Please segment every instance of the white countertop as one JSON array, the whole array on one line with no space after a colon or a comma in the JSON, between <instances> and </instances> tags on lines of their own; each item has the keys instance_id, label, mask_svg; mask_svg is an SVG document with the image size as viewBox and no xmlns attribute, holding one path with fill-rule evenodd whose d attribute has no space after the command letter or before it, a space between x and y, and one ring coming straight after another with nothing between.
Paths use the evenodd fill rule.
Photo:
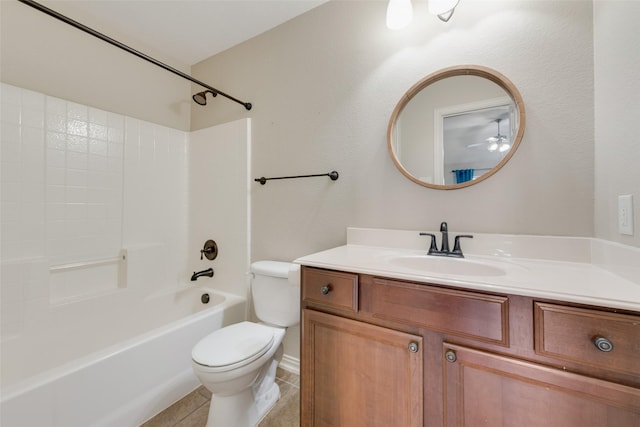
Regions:
<instances>
[{"instance_id":1,"label":"white countertop","mask_svg":"<svg viewBox=\"0 0 640 427\"><path fill-rule=\"evenodd\" d=\"M497 268L502 271L494 275L449 274L413 268L396 262L398 257L421 257L426 255L426 250L349 244L298 258L295 262L302 265L428 283L438 284L498 293L504 293L636 311L640 312L640 283L635 282L589 262L559 261L544 259L488 256L484 255L465 254L465 260ZM465 262L464 260L448 259L444 262Z\"/></svg>"}]
</instances>

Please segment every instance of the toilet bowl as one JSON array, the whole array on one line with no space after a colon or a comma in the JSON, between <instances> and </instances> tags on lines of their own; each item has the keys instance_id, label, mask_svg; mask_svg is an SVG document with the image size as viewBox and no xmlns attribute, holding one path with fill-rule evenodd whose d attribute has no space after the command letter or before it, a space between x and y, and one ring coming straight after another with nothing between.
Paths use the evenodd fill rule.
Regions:
<instances>
[{"instance_id":1,"label":"toilet bowl","mask_svg":"<svg viewBox=\"0 0 640 427\"><path fill-rule=\"evenodd\" d=\"M252 294L257 316L261 319L260 323L245 321L222 328L201 339L192 349L192 365L194 372L204 386L213 393L206 427L251 427L256 425L280 397L279 387L275 382L276 369L282 357L283 349L282 342L286 332L286 327L299 323L299 277L298 266L288 263L269 261L260 261L252 264Z\"/></svg>"}]
</instances>

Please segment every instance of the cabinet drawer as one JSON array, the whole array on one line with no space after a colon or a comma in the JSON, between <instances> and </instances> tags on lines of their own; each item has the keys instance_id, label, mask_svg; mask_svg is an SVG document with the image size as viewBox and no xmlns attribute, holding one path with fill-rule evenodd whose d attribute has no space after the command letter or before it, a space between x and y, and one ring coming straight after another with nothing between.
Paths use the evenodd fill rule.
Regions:
<instances>
[{"instance_id":1,"label":"cabinet drawer","mask_svg":"<svg viewBox=\"0 0 640 427\"><path fill-rule=\"evenodd\" d=\"M616 372L640 375L640 316L606 312L597 310L542 303L534 303L535 337L534 343L536 353L546 356L580 363L590 367L601 368ZM601 349L597 346L599 338Z\"/></svg>"},{"instance_id":2,"label":"cabinet drawer","mask_svg":"<svg viewBox=\"0 0 640 427\"><path fill-rule=\"evenodd\" d=\"M454 334L493 344L509 346L508 311L508 297L498 296L395 281L375 278L371 287L372 295L371 303L374 317L416 326L427 329Z\"/></svg>"},{"instance_id":3,"label":"cabinet drawer","mask_svg":"<svg viewBox=\"0 0 640 427\"><path fill-rule=\"evenodd\" d=\"M309 302L323 305L334 308L356 312L358 311L358 274L340 272L304 267L302 271L302 298L304 302Z\"/></svg>"}]
</instances>

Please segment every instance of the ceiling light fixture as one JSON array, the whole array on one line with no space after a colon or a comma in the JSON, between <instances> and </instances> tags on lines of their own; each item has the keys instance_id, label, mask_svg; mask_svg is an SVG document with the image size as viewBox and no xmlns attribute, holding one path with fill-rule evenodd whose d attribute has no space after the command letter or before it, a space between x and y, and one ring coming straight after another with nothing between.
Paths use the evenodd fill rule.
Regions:
<instances>
[{"instance_id":1,"label":"ceiling light fixture","mask_svg":"<svg viewBox=\"0 0 640 427\"><path fill-rule=\"evenodd\" d=\"M452 16L460 0L429 0L429 12L434 15L438 16L438 18L444 22L448 22Z\"/></svg>"},{"instance_id":2,"label":"ceiling light fixture","mask_svg":"<svg viewBox=\"0 0 640 427\"><path fill-rule=\"evenodd\" d=\"M493 152L497 150L500 152L504 152L510 149L510 145L506 136L501 134L500 129L500 123L502 119L496 119L495 122L497 123L498 131L497 135L487 138L487 142L489 142L488 151Z\"/></svg>"},{"instance_id":3,"label":"ceiling light fixture","mask_svg":"<svg viewBox=\"0 0 640 427\"><path fill-rule=\"evenodd\" d=\"M411 23L413 16L413 10L411 0L389 0L386 17L386 24L389 29L398 30L405 28Z\"/></svg>"}]
</instances>

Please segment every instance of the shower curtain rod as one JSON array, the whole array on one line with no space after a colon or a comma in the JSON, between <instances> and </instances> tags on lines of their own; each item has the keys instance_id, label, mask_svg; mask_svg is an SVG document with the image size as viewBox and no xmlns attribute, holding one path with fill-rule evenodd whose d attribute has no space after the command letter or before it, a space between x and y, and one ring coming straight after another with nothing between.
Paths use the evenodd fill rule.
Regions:
<instances>
[{"instance_id":1,"label":"shower curtain rod","mask_svg":"<svg viewBox=\"0 0 640 427\"><path fill-rule=\"evenodd\" d=\"M124 50L136 56L179 76L225 97L244 106L247 110L251 110L252 104L248 102L244 102L219 90L214 88L203 82L194 78L187 74L130 47L118 41L57 12L38 3L32 0L17 0L20 2L36 9L46 14L62 21L74 27L98 38L108 43Z\"/></svg>"}]
</instances>

